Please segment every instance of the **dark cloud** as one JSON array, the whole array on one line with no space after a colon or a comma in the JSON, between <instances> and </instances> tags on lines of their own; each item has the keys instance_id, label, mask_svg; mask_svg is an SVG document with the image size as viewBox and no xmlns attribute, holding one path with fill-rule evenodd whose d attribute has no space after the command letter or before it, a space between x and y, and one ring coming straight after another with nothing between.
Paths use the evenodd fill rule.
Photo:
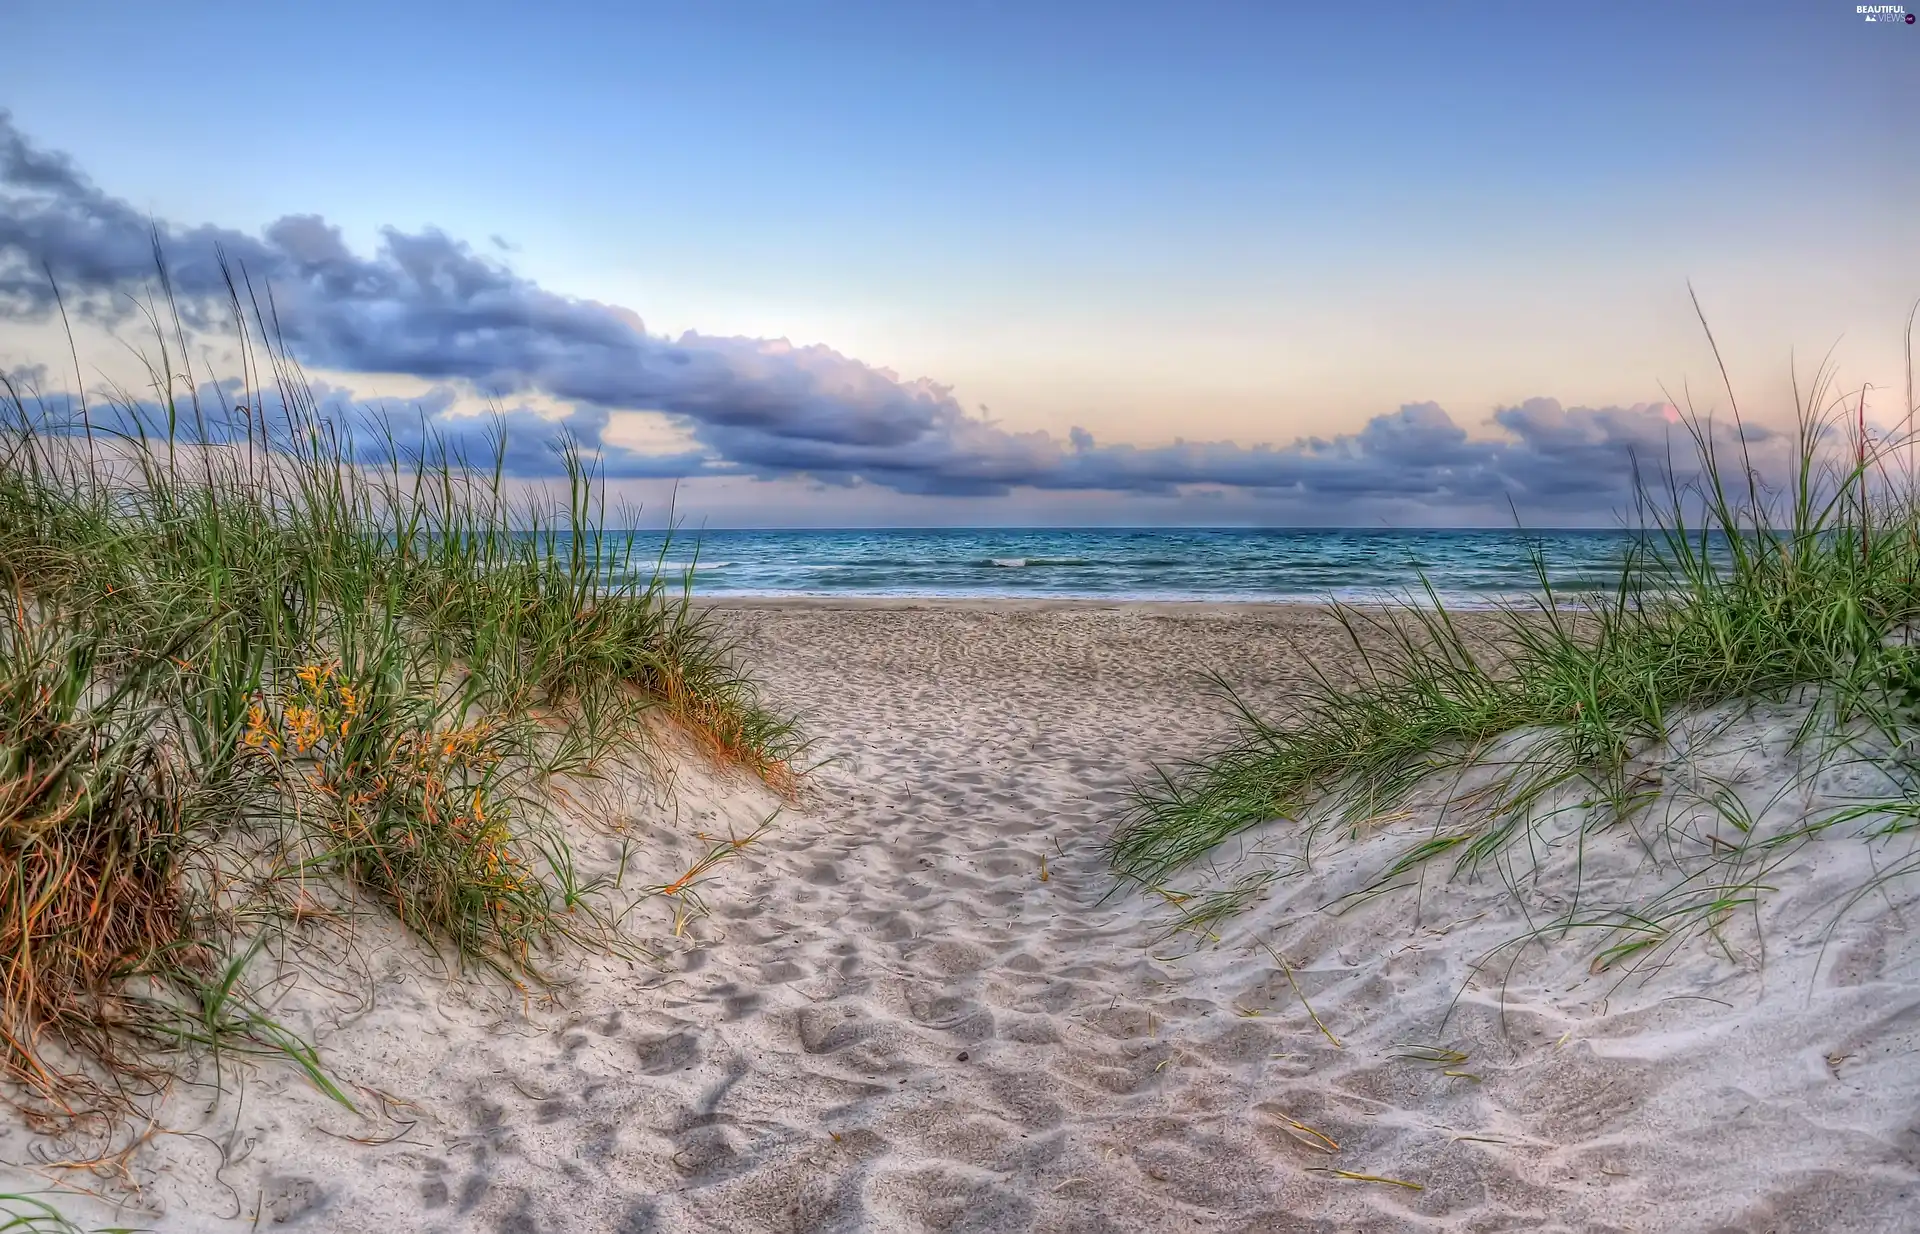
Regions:
<instances>
[{"instance_id":1,"label":"dark cloud","mask_svg":"<svg viewBox=\"0 0 1920 1234\"><path fill-rule=\"evenodd\" d=\"M1181 442L1153 448L1100 444L1082 428L1066 436L1013 432L965 410L946 387L926 379L909 381L821 346L797 347L781 340L685 334L674 340L651 334L631 310L549 292L439 230L387 231L372 257L354 253L336 228L314 214L283 217L255 235L224 228L156 223L94 185L65 154L37 149L0 111L0 315L42 320L55 309L49 270L79 315L106 320L128 312L130 294L154 282L156 245L165 259L176 301L191 326L222 325L229 292L221 261L247 278L301 362L335 371L407 374L442 384L419 408L429 423L478 455L494 422L448 416L456 388L472 388L503 399L539 394L575 408L559 422L522 408L505 413L511 470L520 475L553 474L555 437L563 432L599 454L608 475L742 474L873 485L911 494L996 495L1017 488L1162 493L1213 485L1326 508L1365 501L1501 510L1509 500L1535 510L1602 512L1630 496L1631 454L1664 461L1671 426L1661 406L1566 409L1540 398L1494 414L1502 439L1474 439L1438 405L1420 402L1374 418L1358 433L1273 446ZM664 459L619 449L604 440L612 411L664 412L686 428L699 448Z\"/></svg>"},{"instance_id":2,"label":"dark cloud","mask_svg":"<svg viewBox=\"0 0 1920 1234\"><path fill-rule=\"evenodd\" d=\"M333 422L355 425L355 451L363 460L383 454L389 432L394 441L410 445L430 435L437 449L477 467L491 467L498 448L505 473L516 476L551 476L561 469L562 443L570 441L601 451L600 470L608 478L677 478L701 471L710 461L704 450L652 456L607 448L603 439L611 417L607 409L587 404L558 417L521 405L495 406L482 413L455 410L462 401L461 392L449 385L438 385L418 396L401 401L371 399L327 381L309 383L314 403Z\"/></svg>"},{"instance_id":3,"label":"dark cloud","mask_svg":"<svg viewBox=\"0 0 1920 1234\"><path fill-rule=\"evenodd\" d=\"M562 450L568 441L591 447L602 439L610 417L605 409L588 407L557 418L522 405L490 408L479 413L454 410L462 396L450 386L436 386L415 398L399 401L368 399L347 388L319 379L305 386L313 405L340 435L339 451L362 464L381 465L396 456L409 463L423 452L490 471L498 452L505 475L543 478L563 471ZM283 405L276 391L246 391L237 378L210 380L178 389L172 410L153 399L96 399L86 407L64 392L47 392L45 365L18 367L0 375L0 419L22 415L39 430L65 435L92 434L156 438L172 434L184 440L217 445L242 444L263 437L274 449L293 449ZM653 455L600 448L603 453L593 462L602 477L610 479L679 479L711 468L705 450Z\"/></svg>"}]
</instances>

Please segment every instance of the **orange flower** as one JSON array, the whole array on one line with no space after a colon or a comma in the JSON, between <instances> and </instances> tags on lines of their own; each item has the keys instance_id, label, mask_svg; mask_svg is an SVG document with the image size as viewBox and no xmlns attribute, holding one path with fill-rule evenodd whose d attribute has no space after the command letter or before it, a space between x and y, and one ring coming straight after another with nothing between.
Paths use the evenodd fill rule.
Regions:
<instances>
[{"instance_id":1,"label":"orange flower","mask_svg":"<svg viewBox=\"0 0 1920 1234\"><path fill-rule=\"evenodd\" d=\"M268 748L277 753L281 750L281 745L275 734L274 729L263 707L257 704L249 706L248 728L243 738L244 744L251 748Z\"/></svg>"},{"instance_id":2,"label":"orange flower","mask_svg":"<svg viewBox=\"0 0 1920 1234\"><path fill-rule=\"evenodd\" d=\"M304 754L318 743L324 732L319 715L314 709L296 706L287 708L284 717L285 725L296 754Z\"/></svg>"}]
</instances>

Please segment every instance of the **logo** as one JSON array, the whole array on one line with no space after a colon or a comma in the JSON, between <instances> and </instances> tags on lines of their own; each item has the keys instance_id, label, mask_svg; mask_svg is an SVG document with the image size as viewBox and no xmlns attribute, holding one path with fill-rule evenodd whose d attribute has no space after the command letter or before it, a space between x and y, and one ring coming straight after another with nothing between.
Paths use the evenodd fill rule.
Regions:
<instances>
[{"instance_id":1,"label":"logo","mask_svg":"<svg viewBox=\"0 0 1920 1234\"><path fill-rule=\"evenodd\" d=\"M1903 5L1858 5L1855 12L1867 22L1874 23L1914 25L1916 20L1915 14L1907 11Z\"/></svg>"}]
</instances>

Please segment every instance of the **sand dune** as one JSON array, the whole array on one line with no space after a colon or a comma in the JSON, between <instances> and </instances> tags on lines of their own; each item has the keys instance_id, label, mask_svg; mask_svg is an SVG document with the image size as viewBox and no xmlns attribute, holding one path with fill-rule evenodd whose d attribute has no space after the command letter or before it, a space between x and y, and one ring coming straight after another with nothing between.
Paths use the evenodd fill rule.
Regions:
<instances>
[{"instance_id":1,"label":"sand dune","mask_svg":"<svg viewBox=\"0 0 1920 1234\"><path fill-rule=\"evenodd\" d=\"M679 933L664 902L642 904L633 929L663 959L570 958L571 983L552 997L524 997L489 981L454 982L392 926L363 919L351 938L315 925L275 1013L314 1040L361 1113L331 1103L284 1063L206 1065L169 1094L132 1152L92 1172L57 1167L102 1146L37 1139L11 1121L0 1132L5 1186L86 1185L103 1198L60 1200L72 1217L170 1230L1230 1230L1896 1231L1920 1225L1920 951L1910 930L1912 886L1894 885L1833 925L1841 896L1899 853L1838 835L1791 851L1763 908L1678 949L1644 981L1594 971L1584 942L1498 952L1575 886L1564 843L1502 884L1426 885L1327 913L1434 820L1419 809L1326 852L1208 938L1167 934L1168 903L1116 889L1097 848L1132 776L1205 747L1226 725L1198 678L1217 667L1259 704L1283 710L1308 658L1339 655L1332 622L1313 608L850 602L729 604L723 611L778 701L805 714L822 760L805 800L703 890L710 913ZM604 869L627 837L643 870L677 873L716 835L744 834L781 804L759 786L716 777L687 755L670 794L638 771L575 802L581 852ZM1695 810L1704 784L1733 785L1765 827L1783 827L1817 803L1790 793L1792 710L1699 717L1682 747L1649 755L1665 811ZM1646 853L1622 830L1580 846L1583 896L1625 899L1652 877ZM1294 828L1277 824L1227 846L1214 877L1291 866ZM1819 790L1837 802L1864 786L1830 779Z\"/></svg>"}]
</instances>

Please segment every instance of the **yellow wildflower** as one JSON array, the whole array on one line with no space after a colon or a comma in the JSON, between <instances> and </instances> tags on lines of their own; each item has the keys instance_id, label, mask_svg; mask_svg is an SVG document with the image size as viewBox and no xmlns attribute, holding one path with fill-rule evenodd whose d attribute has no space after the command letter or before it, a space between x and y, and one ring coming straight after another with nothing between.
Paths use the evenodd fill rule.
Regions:
<instances>
[{"instance_id":1,"label":"yellow wildflower","mask_svg":"<svg viewBox=\"0 0 1920 1234\"><path fill-rule=\"evenodd\" d=\"M295 706L286 709L284 720L296 754L304 754L316 744L323 734L322 724L317 712L310 708Z\"/></svg>"},{"instance_id":2,"label":"yellow wildflower","mask_svg":"<svg viewBox=\"0 0 1920 1234\"><path fill-rule=\"evenodd\" d=\"M251 704L248 713L248 727L243 739L244 744L251 748L268 748L277 753L282 747L275 734L274 728L264 708L258 704Z\"/></svg>"}]
</instances>

